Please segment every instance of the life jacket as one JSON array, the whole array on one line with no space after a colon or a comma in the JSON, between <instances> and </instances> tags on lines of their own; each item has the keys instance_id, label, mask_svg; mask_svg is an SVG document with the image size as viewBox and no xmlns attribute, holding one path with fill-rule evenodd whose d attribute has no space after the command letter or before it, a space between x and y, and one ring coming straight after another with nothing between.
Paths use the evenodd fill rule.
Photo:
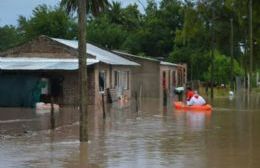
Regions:
<instances>
[{"instance_id":1,"label":"life jacket","mask_svg":"<svg viewBox=\"0 0 260 168\"><path fill-rule=\"evenodd\" d=\"M187 91L186 98L188 102L192 97L193 97L194 93L193 91Z\"/></svg>"}]
</instances>

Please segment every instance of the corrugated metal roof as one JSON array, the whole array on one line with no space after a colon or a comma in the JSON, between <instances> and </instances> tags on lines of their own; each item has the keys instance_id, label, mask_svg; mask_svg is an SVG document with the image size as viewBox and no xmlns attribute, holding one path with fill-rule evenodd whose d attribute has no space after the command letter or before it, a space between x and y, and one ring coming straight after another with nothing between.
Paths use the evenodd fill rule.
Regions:
<instances>
[{"instance_id":1,"label":"corrugated metal roof","mask_svg":"<svg viewBox=\"0 0 260 168\"><path fill-rule=\"evenodd\" d=\"M101 61L102 62L113 65L126 65L137 66L140 65L132 61L130 61L117 55L113 53L95 46L91 44L87 43L87 53L92 55L96 57L96 59ZM74 40L69 40L54 38L50 38L58 42L76 49L78 48L78 41Z\"/></svg>"},{"instance_id":2,"label":"corrugated metal roof","mask_svg":"<svg viewBox=\"0 0 260 168\"><path fill-rule=\"evenodd\" d=\"M178 66L178 64L171 63L169 62L161 61L160 63L161 65L174 66Z\"/></svg>"},{"instance_id":3,"label":"corrugated metal roof","mask_svg":"<svg viewBox=\"0 0 260 168\"><path fill-rule=\"evenodd\" d=\"M17 58L4 57L0 57L0 69L3 70L77 70L78 68L78 59L61 59L43 58L31 58L27 57ZM91 65L99 62L98 60L92 59L87 59L87 65Z\"/></svg>"},{"instance_id":4,"label":"corrugated metal roof","mask_svg":"<svg viewBox=\"0 0 260 168\"><path fill-rule=\"evenodd\" d=\"M151 61L159 62L159 60L153 58L142 56L135 55L128 53L116 50L114 50L112 51L118 54L120 54L131 57L138 58Z\"/></svg>"}]
</instances>

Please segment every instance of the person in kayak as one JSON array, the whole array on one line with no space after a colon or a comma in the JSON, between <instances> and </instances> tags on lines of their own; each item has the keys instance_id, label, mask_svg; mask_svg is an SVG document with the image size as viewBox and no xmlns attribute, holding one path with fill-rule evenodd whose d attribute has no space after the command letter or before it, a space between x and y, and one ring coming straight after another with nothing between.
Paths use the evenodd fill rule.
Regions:
<instances>
[{"instance_id":1,"label":"person in kayak","mask_svg":"<svg viewBox=\"0 0 260 168\"><path fill-rule=\"evenodd\" d=\"M190 101L191 98L193 97L194 93L192 89L190 88L192 87L187 87L186 96L186 100L187 102Z\"/></svg>"},{"instance_id":2,"label":"person in kayak","mask_svg":"<svg viewBox=\"0 0 260 168\"><path fill-rule=\"evenodd\" d=\"M195 91L193 96L192 97L188 102L187 100L187 105L191 106L194 105L205 105L206 103L205 99L196 92L198 91Z\"/></svg>"}]
</instances>

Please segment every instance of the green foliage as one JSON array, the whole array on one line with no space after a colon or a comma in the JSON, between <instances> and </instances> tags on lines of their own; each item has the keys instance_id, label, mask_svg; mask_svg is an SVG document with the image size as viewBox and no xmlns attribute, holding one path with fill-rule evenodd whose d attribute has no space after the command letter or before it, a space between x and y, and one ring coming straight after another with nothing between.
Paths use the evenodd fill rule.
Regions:
<instances>
[{"instance_id":1,"label":"green foliage","mask_svg":"<svg viewBox=\"0 0 260 168\"><path fill-rule=\"evenodd\" d=\"M64 10L59 8L55 8L53 9L44 5L40 5L33 10L33 14L32 17L27 20L24 16L20 16L18 21L19 23L18 27L20 31L25 33L25 38L30 39L39 35L47 35L53 37L65 38L70 39L75 37L76 30L76 26L72 19L68 16Z\"/></svg>"},{"instance_id":2,"label":"green foliage","mask_svg":"<svg viewBox=\"0 0 260 168\"><path fill-rule=\"evenodd\" d=\"M203 75L202 77L202 74L206 71L208 71L208 69L210 62L210 57L209 52L206 52L202 49L204 48L196 48L195 45L191 44L190 44L186 46L176 46L173 51L170 55L168 59L168 61L172 62L187 63L188 67L188 79L192 80L195 79L205 80Z\"/></svg>"},{"instance_id":3,"label":"green foliage","mask_svg":"<svg viewBox=\"0 0 260 168\"><path fill-rule=\"evenodd\" d=\"M87 0L86 3L86 10L87 14L92 14L90 15L96 16L100 14L101 12L107 8L109 4L107 0ZM64 9L65 9L67 13L71 13L72 14L76 11L78 10L78 0L61 0L60 2L60 6Z\"/></svg>"},{"instance_id":4,"label":"green foliage","mask_svg":"<svg viewBox=\"0 0 260 168\"><path fill-rule=\"evenodd\" d=\"M226 84L230 82L230 76L231 68L230 66L231 58L226 56L222 54L218 51L215 51L214 54L214 76L215 82L219 83L224 83ZM243 75L243 71L242 69L236 60L234 60L234 69L233 69L235 77L236 76L241 76ZM210 76L211 66L209 66L208 69L208 71L204 73L204 76L205 80L210 80Z\"/></svg>"},{"instance_id":5,"label":"green foliage","mask_svg":"<svg viewBox=\"0 0 260 168\"><path fill-rule=\"evenodd\" d=\"M107 0L100 0L96 1L90 0L87 5L87 13L94 13L87 16L87 37L88 41L109 49L115 49L124 50L133 54L155 57L163 57L170 62L179 63L187 63L188 67L188 79L192 79L209 80L209 75L207 72L211 66L211 58L210 51L214 48L217 52L215 62L216 79L220 82L227 82L231 78L222 72L230 71L230 57L231 41L230 32L231 24L230 19L233 18L234 36L234 59L239 61L234 61L235 75L241 74L241 66L248 71L248 57L247 53L242 53L239 45L248 41L248 2L243 0L227 0L223 1L213 0L202 0L198 1L192 0L161 0L159 5L155 0L147 0L147 4L143 13L139 12L137 4L132 4L124 7L118 2L113 2L107 7ZM77 34L77 25L72 15L67 15L65 9L71 12L77 10L76 4L77 0L61 0L61 8L51 8L44 5L39 6L33 10L33 14L31 18L20 17L18 28L10 27L4 27L0 28L0 34L3 38L5 42L0 41L0 50L16 45L25 38L28 39L43 34L53 37L57 37L69 39L75 39ZM260 21L257 16L260 16L260 1L253 1L253 28L254 46L253 57L254 69L260 68L260 31L259 27ZM98 15L94 14L95 11L99 13L97 8L93 6L92 2L102 3L100 9L105 10L102 14ZM246 48L248 52L248 43L246 43Z\"/></svg>"},{"instance_id":6,"label":"green foliage","mask_svg":"<svg viewBox=\"0 0 260 168\"><path fill-rule=\"evenodd\" d=\"M127 31L124 30L122 26L112 23L109 22L106 17L101 17L103 18L97 19L95 20L90 23L89 24L87 30L87 37L89 42L94 42L92 43L98 44L104 47L111 49L116 49L121 47L121 46L124 42L127 36Z\"/></svg>"},{"instance_id":7,"label":"green foliage","mask_svg":"<svg viewBox=\"0 0 260 168\"><path fill-rule=\"evenodd\" d=\"M1 27L0 28L0 35L1 39L0 42L0 52L15 46L19 44L23 41L23 37L16 28L12 26L6 26L8 25Z\"/></svg>"}]
</instances>

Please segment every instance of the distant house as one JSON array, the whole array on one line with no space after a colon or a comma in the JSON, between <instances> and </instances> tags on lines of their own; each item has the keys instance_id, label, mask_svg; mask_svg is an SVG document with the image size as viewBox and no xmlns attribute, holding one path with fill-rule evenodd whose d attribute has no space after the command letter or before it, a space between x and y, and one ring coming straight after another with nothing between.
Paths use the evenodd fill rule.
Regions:
<instances>
[{"instance_id":1,"label":"distant house","mask_svg":"<svg viewBox=\"0 0 260 168\"><path fill-rule=\"evenodd\" d=\"M186 85L187 81L187 66L184 64L176 64L168 62L162 61L160 61L160 81L166 81L165 84L162 83L160 84L168 90L171 91L175 88L178 87L182 87ZM166 86L163 86L164 84Z\"/></svg>"},{"instance_id":2,"label":"distant house","mask_svg":"<svg viewBox=\"0 0 260 168\"><path fill-rule=\"evenodd\" d=\"M39 36L39 37L20 46L8 50L0 54L0 106L9 106L7 107L22 106L27 107L34 106L35 102L41 101L50 102L50 97L54 97L55 103L63 105L77 105L79 100L78 66L78 62L77 58L78 54L77 47L79 42L72 40L68 40L52 38L45 36ZM89 104L95 104L99 103L101 93L105 93L106 89L110 89L114 91L114 97L131 97L131 77L133 67L140 65L121 57L116 54L88 43L87 48L88 60L87 58L88 76L88 84Z\"/></svg>"},{"instance_id":3,"label":"distant house","mask_svg":"<svg viewBox=\"0 0 260 168\"><path fill-rule=\"evenodd\" d=\"M127 53L120 51L113 51L117 54L123 57L132 61L136 62L142 66L137 67L132 70L132 76L134 80L132 80L132 94L137 94L143 97L161 97L163 93L163 90L165 90L169 93L172 93L173 88L186 85L187 80L187 69L186 65L180 64L175 64L167 62L161 61L151 58L138 56Z\"/></svg>"}]
</instances>

